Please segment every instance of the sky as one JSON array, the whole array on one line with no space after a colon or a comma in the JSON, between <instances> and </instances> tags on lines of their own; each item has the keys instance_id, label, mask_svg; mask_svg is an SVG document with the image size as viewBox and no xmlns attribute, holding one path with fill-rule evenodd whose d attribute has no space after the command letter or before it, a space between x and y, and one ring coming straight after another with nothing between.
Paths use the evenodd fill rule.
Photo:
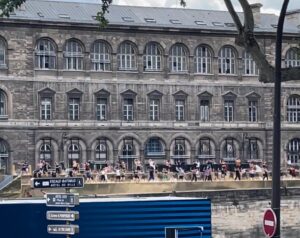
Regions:
<instances>
[{"instance_id":1,"label":"sky","mask_svg":"<svg viewBox=\"0 0 300 238\"><path fill-rule=\"evenodd\" d=\"M180 7L179 0L113 0L113 4L124 5L146 6L167 7ZM226 8L223 0L187 0L187 8L200 9L226 10ZM262 12L267 13L272 13L279 14L282 4L283 0L249 0L250 3L259 3L263 4ZM300 0L290 0L289 6L288 10L296 9L300 9ZM101 2L101 0L67 0L67 1L89 2ZM237 0L232 0L233 4L238 11L242 10ZM62 0L62 1L66 1L66 0Z\"/></svg>"}]
</instances>

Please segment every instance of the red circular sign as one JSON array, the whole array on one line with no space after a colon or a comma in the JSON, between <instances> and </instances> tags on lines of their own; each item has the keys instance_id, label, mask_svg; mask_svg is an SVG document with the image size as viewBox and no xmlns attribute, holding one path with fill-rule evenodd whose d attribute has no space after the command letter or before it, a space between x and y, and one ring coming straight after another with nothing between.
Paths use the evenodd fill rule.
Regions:
<instances>
[{"instance_id":1,"label":"red circular sign","mask_svg":"<svg viewBox=\"0 0 300 238\"><path fill-rule=\"evenodd\" d=\"M263 221L263 226L264 232L267 237L273 237L275 235L277 224L277 220L276 215L272 209L267 209L264 214Z\"/></svg>"}]
</instances>

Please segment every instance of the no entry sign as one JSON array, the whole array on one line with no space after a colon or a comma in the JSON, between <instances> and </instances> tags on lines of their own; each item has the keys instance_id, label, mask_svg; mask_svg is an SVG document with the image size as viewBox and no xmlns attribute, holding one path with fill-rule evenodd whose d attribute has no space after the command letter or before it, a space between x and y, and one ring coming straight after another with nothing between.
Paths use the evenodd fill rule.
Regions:
<instances>
[{"instance_id":1,"label":"no entry sign","mask_svg":"<svg viewBox=\"0 0 300 238\"><path fill-rule=\"evenodd\" d=\"M273 237L275 235L277 224L277 219L275 214L273 210L271 209L267 209L264 214L263 219L263 228L264 232L267 237Z\"/></svg>"}]
</instances>

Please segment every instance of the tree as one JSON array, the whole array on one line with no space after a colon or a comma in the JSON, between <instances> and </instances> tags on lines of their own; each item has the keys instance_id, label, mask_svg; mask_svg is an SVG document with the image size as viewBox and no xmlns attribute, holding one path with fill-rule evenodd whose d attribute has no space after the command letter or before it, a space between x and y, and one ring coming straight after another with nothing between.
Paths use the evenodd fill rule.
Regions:
<instances>
[{"instance_id":1,"label":"tree","mask_svg":"<svg viewBox=\"0 0 300 238\"><path fill-rule=\"evenodd\" d=\"M253 13L250 5L248 0L239 0L240 5L242 6L244 17L244 24L242 24L240 19L237 13L232 4L232 0L224 0L227 8L236 26L238 33L236 39L236 44L244 48L251 54L253 58L260 70L259 81L266 83L274 82L274 78L275 72L274 66L270 64L267 60L265 55L261 49L255 36L254 31L254 22ZM15 9L21 6L26 0L0 0L0 10L2 10L1 15L8 17L11 12ZM109 5L112 4L113 0L99 0L99 2L102 2L101 9L97 15L97 19L102 27L106 26L108 23L107 19L105 18L105 14L109 12ZM293 67L291 68L283 68L281 72L282 72L282 81L286 81L299 80L300 71L300 67ZM186 6L186 0L180 0L180 4L184 7Z\"/></svg>"}]
</instances>

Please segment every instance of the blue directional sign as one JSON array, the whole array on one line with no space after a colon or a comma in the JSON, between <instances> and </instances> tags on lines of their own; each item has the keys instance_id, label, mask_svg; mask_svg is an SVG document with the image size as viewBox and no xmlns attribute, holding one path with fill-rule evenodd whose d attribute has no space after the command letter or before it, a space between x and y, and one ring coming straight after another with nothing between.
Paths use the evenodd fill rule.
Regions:
<instances>
[{"instance_id":1,"label":"blue directional sign","mask_svg":"<svg viewBox=\"0 0 300 238\"><path fill-rule=\"evenodd\" d=\"M54 234L69 235L73 235L77 233L79 233L79 226L77 225L48 225L47 230L49 234Z\"/></svg>"},{"instance_id":2,"label":"blue directional sign","mask_svg":"<svg viewBox=\"0 0 300 238\"><path fill-rule=\"evenodd\" d=\"M83 188L84 184L84 181L82 177L69 177L67 178L35 178L31 179L31 187L34 188Z\"/></svg>"},{"instance_id":3,"label":"blue directional sign","mask_svg":"<svg viewBox=\"0 0 300 238\"><path fill-rule=\"evenodd\" d=\"M64 221L74 221L79 219L79 212L77 211L47 211L46 215L47 219L47 220Z\"/></svg>"},{"instance_id":4,"label":"blue directional sign","mask_svg":"<svg viewBox=\"0 0 300 238\"><path fill-rule=\"evenodd\" d=\"M47 193L46 196L46 204L47 206L56 207L74 207L75 205L79 205L79 196L78 194L66 193Z\"/></svg>"}]
</instances>

